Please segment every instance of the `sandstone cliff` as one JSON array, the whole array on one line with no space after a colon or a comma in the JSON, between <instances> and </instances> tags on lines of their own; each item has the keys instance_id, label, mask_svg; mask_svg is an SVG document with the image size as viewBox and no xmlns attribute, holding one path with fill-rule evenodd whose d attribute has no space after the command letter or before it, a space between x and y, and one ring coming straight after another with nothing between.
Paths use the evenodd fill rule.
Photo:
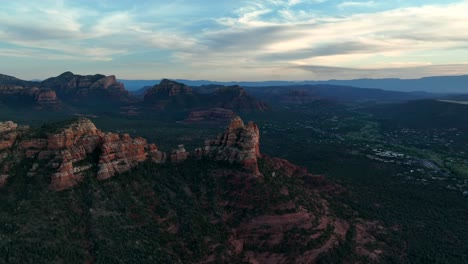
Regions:
<instances>
[{"instance_id":1,"label":"sandstone cliff","mask_svg":"<svg viewBox=\"0 0 468 264\"><path fill-rule=\"evenodd\" d=\"M191 88L184 84L169 80L163 79L159 84L146 91L143 102L147 106L157 109L162 110L169 108L191 108L197 106L196 97L193 93Z\"/></svg>"},{"instance_id":2,"label":"sandstone cliff","mask_svg":"<svg viewBox=\"0 0 468 264\"><path fill-rule=\"evenodd\" d=\"M247 93L245 89L237 85L233 86L219 86L210 96L213 102L216 102L216 106L224 108L236 110L241 111L264 111L268 109L268 106L264 103L256 99Z\"/></svg>"},{"instance_id":3,"label":"sandstone cliff","mask_svg":"<svg viewBox=\"0 0 468 264\"><path fill-rule=\"evenodd\" d=\"M54 90L62 100L68 101L80 104L94 103L98 101L101 103L124 103L134 100L125 89L122 83L117 82L115 75L107 76L99 74L82 76L83 75L76 75L70 72L66 72L58 76L50 78L41 82L41 87Z\"/></svg>"},{"instance_id":4,"label":"sandstone cliff","mask_svg":"<svg viewBox=\"0 0 468 264\"><path fill-rule=\"evenodd\" d=\"M223 134L219 134L216 139L206 141L204 149L197 149L196 152L198 156L204 156L210 159L221 161L227 161L233 163L240 163L248 170L256 175L260 175L257 159L261 157L259 145L259 130L257 125L250 121L246 126L240 117L236 117L232 121L228 128Z\"/></svg>"},{"instance_id":5,"label":"sandstone cliff","mask_svg":"<svg viewBox=\"0 0 468 264\"><path fill-rule=\"evenodd\" d=\"M168 97L192 94L192 89L186 85L184 84L173 81L167 79L163 79L159 84L148 90L145 96L146 100L151 98L153 96L157 96Z\"/></svg>"},{"instance_id":6,"label":"sandstone cliff","mask_svg":"<svg viewBox=\"0 0 468 264\"><path fill-rule=\"evenodd\" d=\"M56 106L60 103L55 92L49 89L41 89L37 87L27 87L15 85L0 85L0 101L3 101L5 104L18 106L19 105L26 105L36 107L52 106Z\"/></svg>"},{"instance_id":7,"label":"sandstone cliff","mask_svg":"<svg viewBox=\"0 0 468 264\"><path fill-rule=\"evenodd\" d=\"M86 174L96 174L98 179L107 179L118 173L127 171L138 164L148 159L158 162L165 162L166 155L158 150L154 144L148 144L144 138L132 138L127 134L104 133L96 128L90 120L85 118L80 118L72 122L47 125L39 129L26 129L18 126L12 122L0 123L0 167L2 174L3 184L9 176L9 169L28 159L34 161L29 170L29 175L35 175L40 170L50 170L54 171L51 176L50 188L56 190L66 189L80 182Z\"/></svg>"},{"instance_id":8,"label":"sandstone cliff","mask_svg":"<svg viewBox=\"0 0 468 264\"><path fill-rule=\"evenodd\" d=\"M10 169L27 160L31 161L28 168L28 175L36 175L47 170L51 176L49 187L54 190L60 190L69 188L80 182L87 175L94 176L101 180L110 178L116 174L128 171L146 160L162 164L168 160L174 163L181 163L191 156L199 159L204 158L217 161L225 161L242 165L248 172L256 176L261 176L257 160L262 157L259 146L259 130L256 124L249 122L246 126L240 117L234 117L224 133L218 135L215 139L206 140L204 148L197 148L194 153L187 152L182 144L168 155L158 150L156 144L149 144L145 138L132 138L127 134L105 133L98 129L89 119L83 118L57 123L48 124L36 129L31 129L19 126L12 122L0 123L0 167L1 183L4 184L10 175ZM274 168L284 172L287 176L294 176L296 172L305 173L287 161L269 159L276 163Z\"/></svg>"},{"instance_id":9,"label":"sandstone cliff","mask_svg":"<svg viewBox=\"0 0 468 264\"><path fill-rule=\"evenodd\" d=\"M248 94L245 89L238 86L231 86L213 85L198 87L194 90L185 84L170 80L164 79L157 85L146 91L144 98L144 104L151 107L161 110L171 108L185 109L204 108L228 109L238 111L263 111L268 109L267 105Z\"/></svg>"}]
</instances>

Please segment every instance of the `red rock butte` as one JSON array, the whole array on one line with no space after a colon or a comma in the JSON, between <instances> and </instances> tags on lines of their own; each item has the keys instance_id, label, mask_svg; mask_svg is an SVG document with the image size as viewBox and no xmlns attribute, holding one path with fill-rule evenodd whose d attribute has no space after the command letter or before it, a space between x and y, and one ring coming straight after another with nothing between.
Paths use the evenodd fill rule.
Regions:
<instances>
[{"instance_id":1,"label":"red rock butte","mask_svg":"<svg viewBox=\"0 0 468 264\"><path fill-rule=\"evenodd\" d=\"M26 158L35 160L28 172L31 176L38 174L41 170L52 169L52 173L49 188L55 190L61 190L69 188L77 184L88 174L92 174L100 180L108 179L119 173L125 172L147 160L157 163L164 163L168 161L178 163L182 162L191 156L219 161L224 161L241 164L249 172L260 177L257 159L261 157L259 146L259 130L256 124L249 122L246 126L240 117L234 117L225 132L219 135L216 139L206 140L204 148L197 148L193 154L186 151L183 145L180 145L168 155L158 149L156 145L148 143L146 139L140 137L132 138L128 134L106 133L96 128L93 122L86 118L80 117L75 120L56 124L44 132L23 126L19 126L11 121L0 123L0 185L4 185L10 176L10 170Z\"/></svg>"}]
</instances>

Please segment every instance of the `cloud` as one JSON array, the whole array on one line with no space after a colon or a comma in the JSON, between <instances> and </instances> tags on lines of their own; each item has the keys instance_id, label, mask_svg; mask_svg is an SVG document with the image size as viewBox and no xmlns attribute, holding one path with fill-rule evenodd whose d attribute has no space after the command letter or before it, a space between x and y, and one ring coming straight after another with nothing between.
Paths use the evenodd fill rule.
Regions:
<instances>
[{"instance_id":1,"label":"cloud","mask_svg":"<svg viewBox=\"0 0 468 264\"><path fill-rule=\"evenodd\" d=\"M114 4L103 1L98 2L56 1L48 0L32 2L17 0L4 5L0 11L0 56L75 61L113 61L118 65L125 57L125 63L135 63L140 59L157 61L167 67L154 69L164 71L169 68L179 75L189 70L191 75L200 72L208 79L211 72L217 79L230 78L234 74L251 78L272 78L276 76L284 78L302 78L311 72L304 70L311 65L349 69L356 68L367 74L376 74L382 72L367 70L372 68L387 69L395 66L438 64L462 64L468 61L468 35L463 33L468 31L468 1L462 1L452 4L437 4L390 9L375 1L344 1L337 5L335 1L317 0L268 0L210 1L205 7L190 1L169 1L165 3L152 1L142 1L135 4L131 1ZM328 71L323 70L316 72L328 75ZM358 74L354 71L346 70L350 74ZM411 73L419 68L412 68Z\"/></svg>"},{"instance_id":2,"label":"cloud","mask_svg":"<svg viewBox=\"0 0 468 264\"><path fill-rule=\"evenodd\" d=\"M360 8L365 7L370 7L375 5L377 4L373 1L357 2L359 1L347 1L340 3L338 6L338 8L358 7Z\"/></svg>"},{"instance_id":3,"label":"cloud","mask_svg":"<svg viewBox=\"0 0 468 264\"><path fill-rule=\"evenodd\" d=\"M305 58L320 57L334 55L359 54L366 54L380 52L385 51L386 49L385 45L381 45L375 44L356 41L344 41L346 42L318 45L315 47L296 50L288 51L281 53L269 53L262 56L260 58L268 60L272 60L289 61L297 60Z\"/></svg>"},{"instance_id":4,"label":"cloud","mask_svg":"<svg viewBox=\"0 0 468 264\"><path fill-rule=\"evenodd\" d=\"M218 53L235 53L239 56L247 55L259 58L270 58L273 64L278 59L282 61L288 60L297 63L308 63L315 58L325 58L343 54L360 55L349 58L358 59L361 55L365 57L369 55L395 57L396 60L413 53L435 50L444 50L449 51L465 47L468 39L465 35L454 33L468 31L468 18L464 13L468 6L466 1L458 4L448 5L433 5L414 8L403 8L375 13L358 14L347 17L317 17L311 16L300 22L277 22L273 20L263 19L252 6L246 13L255 15L230 18L230 23L220 23L226 28L207 33L202 37L209 46L208 50ZM350 63L345 58L341 61L335 59L332 63Z\"/></svg>"},{"instance_id":5,"label":"cloud","mask_svg":"<svg viewBox=\"0 0 468 264\"><path fill-rule=\"evenodd\" d=\"M293 67L307 72L308 79L325 80L335 79L344 80L364 78L372 78L376 79L381 78L401 78L405 79L426 77L431 76L458 75L466 74L468 71L468 64L459 64L437 65L409 66L405 63L401 63L398 67L373 69L336 67L330 67L315 65L311 65L291 66Z\"/></svg>"}]
</instances>

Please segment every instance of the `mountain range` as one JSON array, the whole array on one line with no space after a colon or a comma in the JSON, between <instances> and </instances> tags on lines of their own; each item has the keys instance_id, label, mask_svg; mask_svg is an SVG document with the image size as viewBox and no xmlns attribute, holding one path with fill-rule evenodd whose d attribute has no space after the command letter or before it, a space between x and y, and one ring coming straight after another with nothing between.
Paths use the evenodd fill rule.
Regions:
<instances>
[{"instance_id":1,"label":"mountain range","mask_svg":"<svg viewBox=\"0 0 468 264\"><path fill-rule=\"evenodd\" d=\"M56 109L90 107L112 109L126 106L126 111L133 115L141 108L149 108L156 110L204 111L215 108L207 115L214 117L233 115L215 109L227 109L235 111L267 111L270 105L306 104L319 100L324 100L340 102L371 102L376 103L405 101L423 99L440 99L463 98L458 95L444 93L414 92L403 92L403 90L425 90L442 91L440 87L445 83L444 92L461 90L461 85L450 86L454 82L460 83L465 80L465 76L453 77L434 77L415 80L399 80L395 79L375 80L330 81L323 84L310 84L319 82L278 82L244 83L229 85L213 83L196 86L194 84L208 83L208 81L189 81L181 82L165 79L151 86L146 86L136 91L130 92L124 87L142 83L135 81L118 81L114 75L108 76L99 74L89 75L79 75L69 72L65 72L56 77L52 77L40 82L21 80L12 76L0 75L0 103L14 107L20 106L25 107L32 106L38 109ZM374 88L363 88L343 85L352 84L366 86L379 86L390 88L389 83L394 83L394 91ZM409 84L413 84L413 89L408 88Z\"/></svg>"},{"instance_id":2,"label":"mountain range","mask_svg":"<svg viewBox=\"0 0 468 264\"><path fill-rule=\"evenodd\" d=\"M412 92L419 91L435 93L468 93L468 75L461 75L459 76L434 76L415 79L400 79L396 78L374 79L333 80L315 81L311 80L307 81L269 81L247 82L224 82L204 80L192 80L176 79L176 81L184 83L190 86L199 86L211 84L224 85L237 85L245 87L283 86L312 85L324 84L327 85L348 86L364 88L373 88L393 91ZM120 80L130 91L134 91L146 86L153 85L161 80Z\"/></svg>"}]
</instances>

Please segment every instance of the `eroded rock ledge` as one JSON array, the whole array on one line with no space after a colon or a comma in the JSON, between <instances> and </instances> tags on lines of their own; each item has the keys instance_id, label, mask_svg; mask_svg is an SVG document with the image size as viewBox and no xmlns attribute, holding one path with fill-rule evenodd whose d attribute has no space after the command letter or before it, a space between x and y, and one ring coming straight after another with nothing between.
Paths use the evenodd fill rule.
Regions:
<instances>
[{"instance_id":1,"label":"eroded rock ledge","mask_svg":"<svg viewBox=\"0 0 468 264\"><path fill-rule=\"evenodd\" d=\"M240 117L235 117L227 129L223 134L219 134L216 139L205 141L205 146L203 149L199 148L195 150L196 156L204 156L210 159L221 161L228 161L232 163L240 163L248 170L256 175L260 175L257 159L261 157L259 145L259 130L257 125L250 121L246 126Z\"/></svg>"},{"instance_id":2,"label":"eroded rock ledge","mask_svg":"<svg viewBox=\"0 0 468 264\"><path fill-rule=\"evenodd\" d=\"M197 148L193 153L187 152L182 144L172 151L169 155L159 150L155 144L148 143L146 139L140 137L132 138L129 134L106 133L96 128L93 122L86 118L81 117L74 120L45 125L38 129L31 129L27 127L19 126L11 121L0 123L0 186L5 184L12 173L11 169L27 161L30 161L28 175L32 176L47 172L51 174L50 189L61 190L69 188L77 184L88 174L92 174L100 180L108 179L119 173L125 172L147 160L157 163L164 163L168 161L178 163L182 162L191 156L199 159L203 158L241 164L248 171L256 176L260 176L257 159L261 157L259 145L259 130L256 124L249 122L246 126L240 117L234 117L225 132L218 135L215 139L206 140L204 148Z\"/></svg>"},{"instance_id":3,"label":"eroded rock ledge","mask_svg":"<svg viewBox=\"0 0 468 264\"><path fill-rule=\"evenodd\" d=\"M28 175L34 176L44 170L53 171L49 187L54 190L62 190L73 186L82 180L86 172L95 172L98 179L106 179L125 171L148 159L161 163L166 161L166 155L158 150L155 144L149 144L144 138L132 138L127 134L105 133L99 130L89 119L79 118L71 122L65 122L43 126L39 129L26 129L11 122L0 123L0 180L0 184L4 185L10 174L11 168L27 160L33 161Z\"/></svg>"}]
</instances>

